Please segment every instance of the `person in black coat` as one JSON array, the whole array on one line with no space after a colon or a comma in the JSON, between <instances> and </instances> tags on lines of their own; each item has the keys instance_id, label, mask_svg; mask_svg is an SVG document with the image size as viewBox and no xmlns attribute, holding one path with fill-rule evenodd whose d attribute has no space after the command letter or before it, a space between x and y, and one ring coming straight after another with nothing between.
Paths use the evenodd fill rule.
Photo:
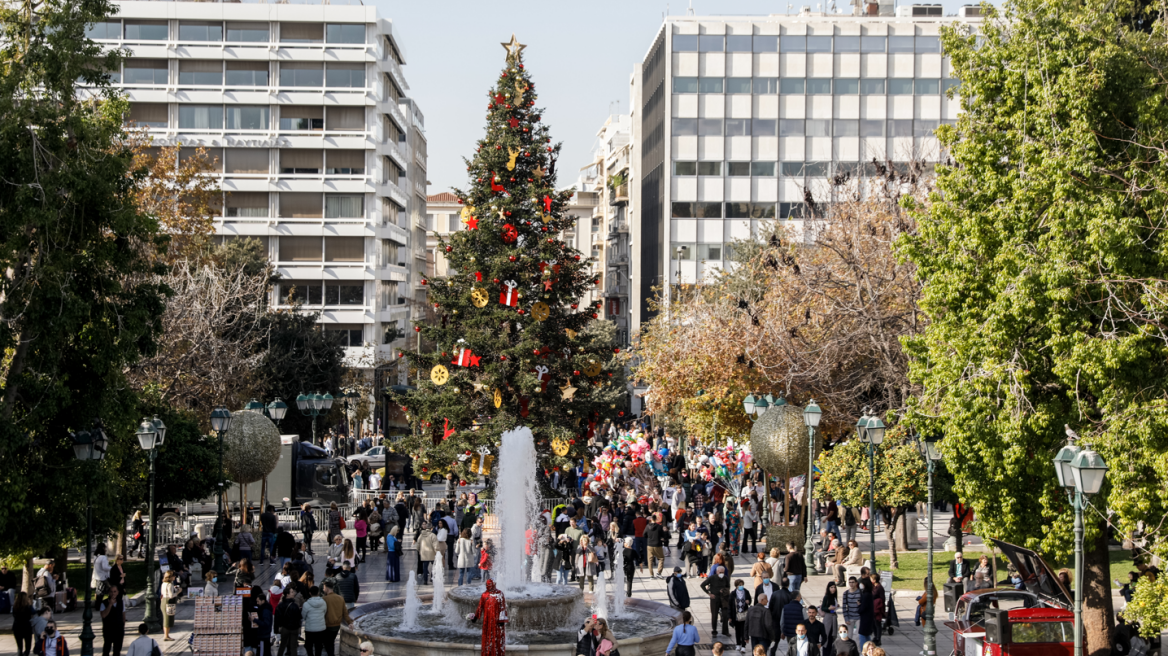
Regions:
<instances>
[{"instance_id":1,"label":"person in black coat","mask_svg":"<svg viewBox=\"0 0 1168 656\"><path fill-rule=\"evenodd\" d=\"M948 580L951 582L960 582L968 584L973 576L973 569L970 563L964 560L963 552L959 551L955 553L954 560L949 564L948 573Z\"/></svg>"},{"instance_id":2,"label":"person in black coat","mask_svg":"<svg viewBox=\"0 0 1168 656\"><path fill-rule=\"evenodd\" d=\"M687 586L682 571L681 567L675 567L672 574L666 577L666 584L670 605L677 610L686 610L690 605L690 600ZM628 561L626 558L626 565Z\"/></svg>"},{"instance_id":3,"label":"person in black coat","mask_svg":"<svg viewBox=\"0 0 1168 656\"><path fill-rule=\"evenodd\" d=\"M796 635L796 627L804 622L803 611L803 607L801 601L801 595L798 591L791 594L790 600L782 609L782 618L780 628L781 637L790 640Z\"/></svg>"},{"instance_id":4,"label":"person in black coat","mask_svg":"<svg viewBox=\"0 0 1168 656\"><path fill-rule=\"evenodd\" d=\"M578 633L578 640L575 652L576 656L596 656L596 650L602 638L597 627L597 621L589 616Z\"/></svg>"},{"instance_id":5,"label":"person in black coat","mask_svg":"<svg viewBox=\"0 0 1168 656\"><path fill-rule=\"evenodd\" d=\"M626 597L632 596L632 586L637 564L637 560L638 556L637 552L633 547L633 538L625 538L623 542L623 573L626 583Z\"/></svg>"},{"instance_id":6,"label":"person in black coat","mask_svg":"<svg viewBox=\"0 0 1168 656\"><path fill-rule=\"evenodd\" d=\"M875 626L873 586L870 580L864 579L861 583L859 605L859 612L860 618L857 633L865 638L865 642L874 638L875 632Z\"/></svg>"},{"instance_id":7,"label":"person in black coat","mask_svg":"<svg viewBox=\"0 0 1168 656\"><path fill-rule=\"evenodd\" d=\"M846 623L840 622L838 629L838 635L832 645L835 656L859 656L859 650L856 642L849 638L849 628Z\"/></svg>"},{"instance_id":8,"label":"person in black coat","mask_svg":"<svg viewBox=\"0 0 1168 656\"><path fill-rule=\"evenodd\" d=\"M721 614L721 624L723 636L729 636L730 588L730 578L723 565L719 565L715 573L711 575L701 582L700 588L709 595L711 616L712 636L717 636L719 614Z\"/></svg>"},{"instance_id":9,"label":"person in black coat","mask_svg":"<svg viewBox=\"0 0 1168 656\"><path fill-rule=\"evenodd\" d=\"M277 656L296 656L298 651L298 640L302 623L302 616L300 607L295 601L293 591L289 589L282 597L275 610L273 618L274 627L280 637L280 644Z\"/></svg>"}]
</instances>

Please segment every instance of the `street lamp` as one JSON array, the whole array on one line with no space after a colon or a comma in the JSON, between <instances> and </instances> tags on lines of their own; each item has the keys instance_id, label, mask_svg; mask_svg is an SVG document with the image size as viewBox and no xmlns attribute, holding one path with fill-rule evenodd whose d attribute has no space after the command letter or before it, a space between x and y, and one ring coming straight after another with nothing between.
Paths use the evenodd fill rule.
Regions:
<instances>
[{"instance_id":1,"label":"street lamp","mask_svg":"<svg viewBox=\"0 0 1168 656\"><path fill-rule=\"evenodd\" d=\"M153 583L155 539L155 462L158 448L162 446L167 428L160 419L156 417L152 420L147 418L143 419L136 433L141 448L147 452L150 465L149 492L149 520L146 558L146 589L145 596L146 602L144 622L147 624L149 631L156 632L161 629L161 618L158 606L159 601Z\"/></svg>"},{"instance_id":2,"label":"street lamp","mask_svg":"<svg viewBox=\"0 0 1168 656\"><path fill-rule=\"evenodd\" d=\"M748 418L752 421L757 421L756 417L761 417L770 407L776 407L785 406L786 402L784 398L775 396L771 394L760 395L749 394L743 401L744 410Z\"/></svg>"},{"instance_id":3,"label":"street lamp","mask_svg":"<svg viewBox=\"0 0 1168 656\"><path fill-rule=\"evenodd\" d=\"M863 410L863 415L857 423L857 432L859 440L866 446L869 457L869 472L870 476L869 495L870 506L869 510L870 558L872 571L876 572L875 527L875 513L874 494L875 478L874 455L876 450L883 441L885 430L885 426L879 416L869 415L870 409L866 406Z\"/></svg>"},{"instance_id":4,"label":"street lamp","mask_svg":"<svg viewBox=\"0 0 1168 656\"><path fill-rule=\"evenodd\" d=\"M215 539L214 550L214 570L222 577L226 576L227 566L224 556L226 522L224 503L223 439L230 426L232 417L230 411L222 405L212 411L210 417L212 429L217 433L219 445L219 469L218 498L218 515L216 524L218 529Z\"/></svg>"},{"instance_id":5,"label":"street lamp","mask_svg":"<svg viewBox=\"0 0 1168 656\"><path fill-rule=\"evenodd\" d=\"M267 405L266 410L269 417L278 425L286 415L288 408L287 404L278 396L276 399Z\"/></svg>"},{"instance_id":6,"label":"street lamp","mask_svg":"<svg viewBox=\"0 0 1168 656\"><path fill-rule=\"evenodd\" d=\"M822 411L812 399L804 409L803 414L804 423L808 427L809 443L809 461L806 484L807 504L807 517L806 538L804 548L805 557L809 557L814 551L813 537L814 527L813 513L811 512L812 502L812 488L814 465L814 432L821 419Z\"/></svg>"},{"instance_id":7,"label":"street lamp","mask_svg":"<svg viewBox=\"0 0 1168 656\"><path fill-rule=\"evenodd\" d=\"M88 495L86 501L86 522L87 532L86 555L86 587L83 617L83 626L80 636L81 645L80 654L84 656L92 656L95 636L92 627L92 610L91 606L92 584L92 546L93 538L91 504ZM70 434L76 459L83 462L98 461L103 459L107 451L108 441L100 421L95 419L92 431L80 431Z\"/></svg>"},{"instance_id":8,"label":"street lamp","mask_svg":"<svg viewBox=\"0 0 1168 656\"><path fill-rule=\"evenodd\" d=\"M314 393L309 395L301 394L297 397L296 402L298 408L304 416L308 416L312 418L312 434L313 444L316 444L316 418L327 413L331 409L333 401L333 397L329 394L322 395L318 393Z\"/></svg>"},{"instance_id":9,"label":"street lamp","mask_svg":"<svg viewBox=\"0 0 1168 656\"><path fill-rule=\"evenodd\" d=\"M937 438L933 436L922 439L917 435L916 440L916 446L926 462L928 478L928 531L926 589L926 603L923 617L924 631L924 641L922 655L927 656L933 656L936 652L936 635L937 631L934 621L935 600L931 595L933 588L933 573L934 551L933 539L934 521L934 475L935 465L942 457Z\"/></svg>"},{"instance_id":10,"label":"street lamp","mask_svg":"<svg viewBox=\"0 0 1168 656\"><path fill-rule=\"evenodd\" d=\"M1097 494L1100 490L1108 467L1100 455L1091 449L1081 449L1071 443L1062 448L1053 460L1060 486L1064 488L1074 510L1075 558L1074 615L1074 656L1083 656L1082 608L1083 568L1083 550L1084 534L1083 511L1087 503L1087 497Z\"/></svg>"}]
</instances>

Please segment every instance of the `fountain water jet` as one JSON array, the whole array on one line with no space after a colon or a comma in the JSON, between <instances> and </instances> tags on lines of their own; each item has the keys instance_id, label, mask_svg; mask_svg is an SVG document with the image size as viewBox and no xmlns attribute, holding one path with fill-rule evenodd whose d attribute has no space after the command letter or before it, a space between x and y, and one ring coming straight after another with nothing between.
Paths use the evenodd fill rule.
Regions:
<instances>
[{"instance_id":1,"label":"fountain water jet","mask_svg":"<svg viewBox=\"0 0 1168 656\"><path fill-rule=\"evenodd\" d=\"M521 588L528 582L523 566L527 530L536 513L538 502L538 495L534 473L537 467L534 438L529 428L520 428L503 434L500 450L495 503L495 512L498 518L500 538L498 553L494 561L494 581L504 593Z\"/></svg>"},{"instance_id":2,"label":"fountain water jet","mask_svg":"<svg viewBox=\"0 0 1168 656\"><path fill-rule=\"evenodd\" d=\"M614 613L616 617L625 616L626 590L624 576L624 569L623 542L615 551L617 552L613 569L614 581L614 588L613 592L614 604Z\"/></svg>"},{"instance_id":3,"label":"fountain water jet","mask_svg":"<svg viewBox=\"0 0 1168 656\"><path fill-rule=\"evenodd\" d=\"M431 611L435 613L441 614L443 610L443 604L445 597L445 571L444 554L442 549L446 545L441 545L441 547L436 551L432 574L433 578L433 598Z\"/></svg>"},{"instance_id":4,"label":"fountain water jet","mask_svg":"<svg viewBox=\"0 0 1168 656\"><path fill-rule=\"evenodd\" d=\"M416 575L416 571L410 571L408 577L405 599L403 609L403 615L402 628L405 630L415 630L417 626L418 615L421 603L417 590Z\"/></svg>"},{"instance_id":5,"label":"fountain water jet","mask_svg":"<svg viewBox=\"0 0 1168 656\"><path fill-rule=\"evenodd\" d=\"M593 604L595 615L608 621L609 615L608 598L607 571L602 571L597 574L599 579Z\"/></svg>"}]
</instances>

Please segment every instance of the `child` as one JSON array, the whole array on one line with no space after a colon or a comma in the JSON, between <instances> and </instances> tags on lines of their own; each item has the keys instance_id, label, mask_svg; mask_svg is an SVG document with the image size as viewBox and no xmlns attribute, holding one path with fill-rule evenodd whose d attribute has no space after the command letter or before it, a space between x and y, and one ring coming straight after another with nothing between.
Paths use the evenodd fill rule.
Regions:
<instances>
[{"instance_id":1,"label":"child","mask_svg":"<svg viewBox=\"0 0 1168 656\"><path fill-rule=\"evenodd\" d=\"M724 644L721 642L715 642L712 646L712 651L715 656L722 656L725 648Z\"/></svg>"},{"instance_id":2,"label":"child","mask_svg":"<svg viewBox=\"0 0 1168 656\"><path fill-rule=\"evenodd\" d=\"M482 578L484 581L490 578L490 571L492 567L492 558L491 553L494 549L492 539L487 539L480 551L479 566Z\"/></svg>"}]
</instances>

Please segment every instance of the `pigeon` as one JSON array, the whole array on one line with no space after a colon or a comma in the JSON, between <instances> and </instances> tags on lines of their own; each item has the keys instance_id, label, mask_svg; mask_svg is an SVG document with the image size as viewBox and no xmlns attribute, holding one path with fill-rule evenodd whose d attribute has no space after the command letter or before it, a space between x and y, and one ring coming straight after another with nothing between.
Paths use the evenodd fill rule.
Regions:
<instances>
[{"instance_id":1,"label":"pigeon","mask_svg":"<svg viewBox=\"0 0 1168 656\"><path fill-rule=\"evenodd\" d=\"M1080 437L1068 424L1064 424L1066 436L1072 441L1081 439Z\"/></svg>"}]
</instances>

